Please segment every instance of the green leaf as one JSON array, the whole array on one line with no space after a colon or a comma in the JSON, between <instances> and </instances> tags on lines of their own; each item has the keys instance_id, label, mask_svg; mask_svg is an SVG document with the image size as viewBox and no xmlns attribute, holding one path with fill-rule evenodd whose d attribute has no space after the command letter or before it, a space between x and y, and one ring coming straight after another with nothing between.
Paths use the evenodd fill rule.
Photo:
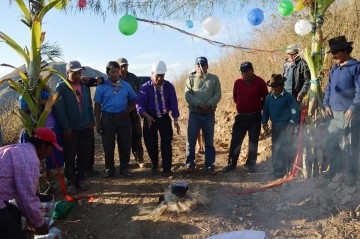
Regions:
<instances>
[{"instance_id":1,"label":"green leaf","mask_svg":"<svg viewBox=\"0 0 360 239\"><path fill-rule=\"evenodd\" d=\"M36 90L35 97L36 99L40 99L41 91L45 86L50 78L51 78L52 74L50 74L47 76L42 80L40 82Z\"/></svg>"},{"instance_id":2,"label":"green leaf","mask_svg":"<svg viewBox=\"0 0 360 239\"><path fill-rule=\"evenodd\" d=\"M49 10L50 10L55 6L63 0L55 0L51 2L50 2L45 6L42 8L38 16L40 20L41 22L43 18Z\"/></svg>"},{"instance_id":3,"label":"green leaf","mask_svg":"<svg viewBox=\"0 0 360 239\"><path fill-rule=\"evenodd\" d=\"M54 69L50 68L46 68L42 70L45 71L46 71L54 74L59 76L67 85L71 90L75 93L75 92L67 78L62 75L62 73Z\"/></svg>"},{"instance_id":4,"label":"green leaf","mask_svg":"<svg viewBox=\"0 0 360 239\"><path fill-rule=\"evenodd\" d=\"M29 10L23 1L24 0L16 0L16 2L18 5L20 9L23 13L23 15L26 20L27 24L30 22L31 22L31 14Z\"/></svg>"},{"instance_id":5,"label":"green leaf","mask_svg":"<svg viewBox=\"0 0 360 239\"><path fill-rule=\"evenodd\" d=\"M23 57L26 63L26 65L29 65L30 59L29 55L27 54L26 53L13 39L4 33L2 32L0 32L0 39L1 39L8 45L16 51L19 55Z\"/></svg>"},{"instance_id":6,"label":"green leaf","mask_svg":"<svg viewBox=\"0 0 360 239\"><path fill-rule=\"evenodd\" d=\"M24 90L20 85L10 78L6 79L0 81L0 86L6 82L8 82L11 87L16 90L19 94L23 94L24 92Z\"/></svg>"},{"instance_id":7,"label":"green leaf","mask_svg":"<svg viewBox=\"0 0 360 239\"><path fill-rule=\"evenodd\" d=\"M39 18L35 17L33 21L32 27L31 30L31 57L30 59L35 66L39 66L39 68L40 70L41 60L40 50L41 46L41 22Z\"/></svg>"},{"instance_id":8,"label":"green leaf","mask_svg":"<svg viewBox=\"0 0 360 239\"><path fill-rule=\"evenodd\" d=\"M35 125L33 121L30 116L25 112L22 110L18 108L17 108L13 110L13 113L17 115L20 119L25 129L29 135L32 135L34 128L35 130Z\"/></svg>"},{"instance_id":9,"label":"green leaf","mask_svg":"<svg viewBox=\"0 0 360 239\"><path fill-rule=\"evenodd\" d=\"M49 97L46 102L45 107L39 118L39 120L37 124L37 127L44 127L45 123L46 120L48 116L51 111L51 110L55 104L58 98L58 93L55 93L55 94Z\"/></svg>"}]
</instances>

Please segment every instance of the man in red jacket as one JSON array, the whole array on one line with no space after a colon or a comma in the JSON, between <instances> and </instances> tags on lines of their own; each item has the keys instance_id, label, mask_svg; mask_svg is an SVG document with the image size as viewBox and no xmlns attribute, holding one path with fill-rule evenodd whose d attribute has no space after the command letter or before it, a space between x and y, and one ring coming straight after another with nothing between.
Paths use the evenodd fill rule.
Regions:
<instances>
[{"instance_id":1,"label":"man in red jacket","mask_svg":"<svg viewBox=\"0 0 360 239\"><path fill-rule=\"evenodd\" d=\"M254 74L254 70L251 62L244 62L240 64L240 69L242 77L235 81L233 91L233 97L236 107L238 113L235 119L232 130L232 136L228 160L228 165L222 170L225 174L235 169L240 154L241 146L247 132L249 135L249 154L245 166L251 173L255 172L255 168L258 148L258 141L261 129L261 112L263 108L263 104L268 94L268 90L264 80Z\"/></svg>"}]
</instances>

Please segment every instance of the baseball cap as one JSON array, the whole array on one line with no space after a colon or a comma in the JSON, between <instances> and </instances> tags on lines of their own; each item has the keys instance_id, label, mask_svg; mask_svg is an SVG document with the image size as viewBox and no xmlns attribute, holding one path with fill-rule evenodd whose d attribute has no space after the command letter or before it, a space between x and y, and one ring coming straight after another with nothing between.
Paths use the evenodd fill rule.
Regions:
<instances>
[{"instance_id":1,"label":"baseball cap","mask_svg":"<svg viewBox=\"0 0 360 239\"><path fill-rule=\"evenodd\" d=\"M154 72L156 74L165 74L167 70L166 65L163 61L159 60L160 61L155 61L152 66L152 72Z\"/></svg>"},{"instance_id":2,"label":"baseball cap","mask_svg":"<svg viewBox=\"0 0 360 239\"><path fill-rule=\"evenodd\" d=\"M246 72L247 71L253 69L253 66L251 62L244 62L242 63L241 63L240 67L240 71Z\"/></svg>"},{"instance_id":3,"label":"baseball cap","mask_svg":"<svg viewBox=\"0 0 360 239\"><path fill-rule=\"evenodd\" d=\"M288 46L287 45L287 49L286 53L291 55L296 54L297 54L299 50L298 51L298 47L297 44L292 44Z\"/></svg>"},{"instance_id":4,"label":"baseball cap","mask_svg":"<svg viewBox=\"0 0 360 239\"><path fill-rule=\"evenodd\" d=\"M118 61L116 62L118 62L120 66L125 64L128 65L128 62L126 58L120 58L116 60Z\"/></svg>"},{"instance_id":5,"label":"baseball cap","mask_svg":"<svg viewBox=\"0 0 360 239\"><path fill-rule=\"evenodd\" d=\"M34 132L33 137L38 139L44 141L51 143L58 151L62 151L62 149L58 144L56 140L56 135L51 129L47 128L36 128Z\"/></svg>"},{"instance_id":6,"label":"baseball cap","mask_svg":"<svg viewBox=\"0 0 360 239\"><path fill-rule=\"evenodd\" d=\"M73 60L75 61L70 61L66 66L66 71L73 71L75 72L80 70L84 70L85 68L86 67L82 67L79 61Z\"/></svg>"},{"instance_id":7,"label":"baseball cap","mask_svg":"<svg viewBox=\"0 0 360 239\"><path fill-rule=\"evenodd\" d=\"M200 65L208 65L208 62L206 57L197 57L195 61L195 65L199 64Z\"/></svg>"}]
</instances>

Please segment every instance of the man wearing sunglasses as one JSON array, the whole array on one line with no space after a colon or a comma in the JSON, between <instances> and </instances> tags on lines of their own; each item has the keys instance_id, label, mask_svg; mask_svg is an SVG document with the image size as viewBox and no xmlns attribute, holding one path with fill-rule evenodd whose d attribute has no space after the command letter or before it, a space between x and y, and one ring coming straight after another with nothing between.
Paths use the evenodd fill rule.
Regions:
<instances>
[{"instance_id":1,"label":"man wearing sunglasses","mask_svg":"<svg viewBox=\"0 0 360 239\"><path fill-rule=\"evenodd\" d=\"M286 91L290 93L296 98L299 104L308 91L310 87L310 78L311 78L309 69L306 61L301 58L299 52L298 46L296 44L288 45L286 52L288 56L284 65L284 70L283 75L285 78L285 83L284 87Z\"/></svg>"},{"instance_id":2,"label":"man wearing sunglasses","mask_svg":"<svg viewBox=\"0 0 360 239\"><path fill-rule=\"evenodd\" d=\"M239 157L242 144L247 132L249 136L249 154L245 166L250 173L254 173L256 163L258 147L258 142L261 129L261 113L265 99L268 94L268 90L265 81L254 73L254 70L251 62L243 62L240 66L240 70L242 77L235 81L233 89L233 97L238 114L236 115L232 130L232 135L228 159L228 165L223 169L223 173L227 173L235 169Z\"/></svg>"},{"instance_id":3,"label":"man wearing sunglasses","mask_svg":"<svg viewBox=\"0 0 360 239\"><path fill-rule=\"evenodd\" d=\"M325 152L330 161L330 169L324 176L331 179L345 167L345 183L352 186L356 181L359 171L359 129L360 119L359 115L360 105L360 62L351 57L353 42L349 41L343 36L339 36L329 40L330 50L327 52L332 54L335 64L332 68L329 74L329 80L324 94L323 105L325 108L326 115L330 117L330 122L328 128L329 137L326 144L327 148Z\"/></svg>"}]
</instances>

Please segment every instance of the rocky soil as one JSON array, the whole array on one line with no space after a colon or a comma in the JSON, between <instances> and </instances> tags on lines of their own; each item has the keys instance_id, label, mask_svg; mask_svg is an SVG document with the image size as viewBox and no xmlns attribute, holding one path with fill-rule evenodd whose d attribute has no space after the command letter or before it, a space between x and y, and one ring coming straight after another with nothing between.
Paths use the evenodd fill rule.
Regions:
<instances>
[{"instance_id":1,"label":"rocky soil","mask_svg":"<svg viewBox=\"0 0 360 239\"><path fill-rule=\"evenodd\" d=\"M95 202L90 204L85 200L79 201L67 218L55 222L55 226L62 230L65 238L80 239L102 238L106 239L117 238L204 238L219 233L240 230L260 230L265 232L267 238L360 238L360 179L354 187L345 187L343 175L339 174L332 181L321 177L305 180L301 173L293 180L282 185L259 193L249 194L236 194L244 190L264 187L276 181L271 174L271 138L262 134L259 148L258 163L255 173L248 173L243 167L238 166L236 170L228 174L221 173L221 169L226 165L232 123L235 113L225 110L234 108L231 102L225 100L217 112L216 135L216 148L217 152L216 167L218 174L214 176L206 174L203 167L204 155L197 154L197 168L193 174L186 174L184 165L186 138L186 110L182 110L182 135L175 135L173 143L173 178L165 178L160 175L151 177L149 168L137 168L132 159L130 167L135 176L131 178L120 177L118 173L112 179L104 179L100 176L88 176L91 187L86 193L94 196ZM172 182L181 182L185 180L189 181L189 189L186 200L175 205L159 205L159 199ZM96 169L100 171L104 169L103 154L100 137L96 138ZM245 141L240 159L241 166L246 160L247 142ZM60 200L65 200L60 192L56 197Z\"/></svg>"}]
</instances>

